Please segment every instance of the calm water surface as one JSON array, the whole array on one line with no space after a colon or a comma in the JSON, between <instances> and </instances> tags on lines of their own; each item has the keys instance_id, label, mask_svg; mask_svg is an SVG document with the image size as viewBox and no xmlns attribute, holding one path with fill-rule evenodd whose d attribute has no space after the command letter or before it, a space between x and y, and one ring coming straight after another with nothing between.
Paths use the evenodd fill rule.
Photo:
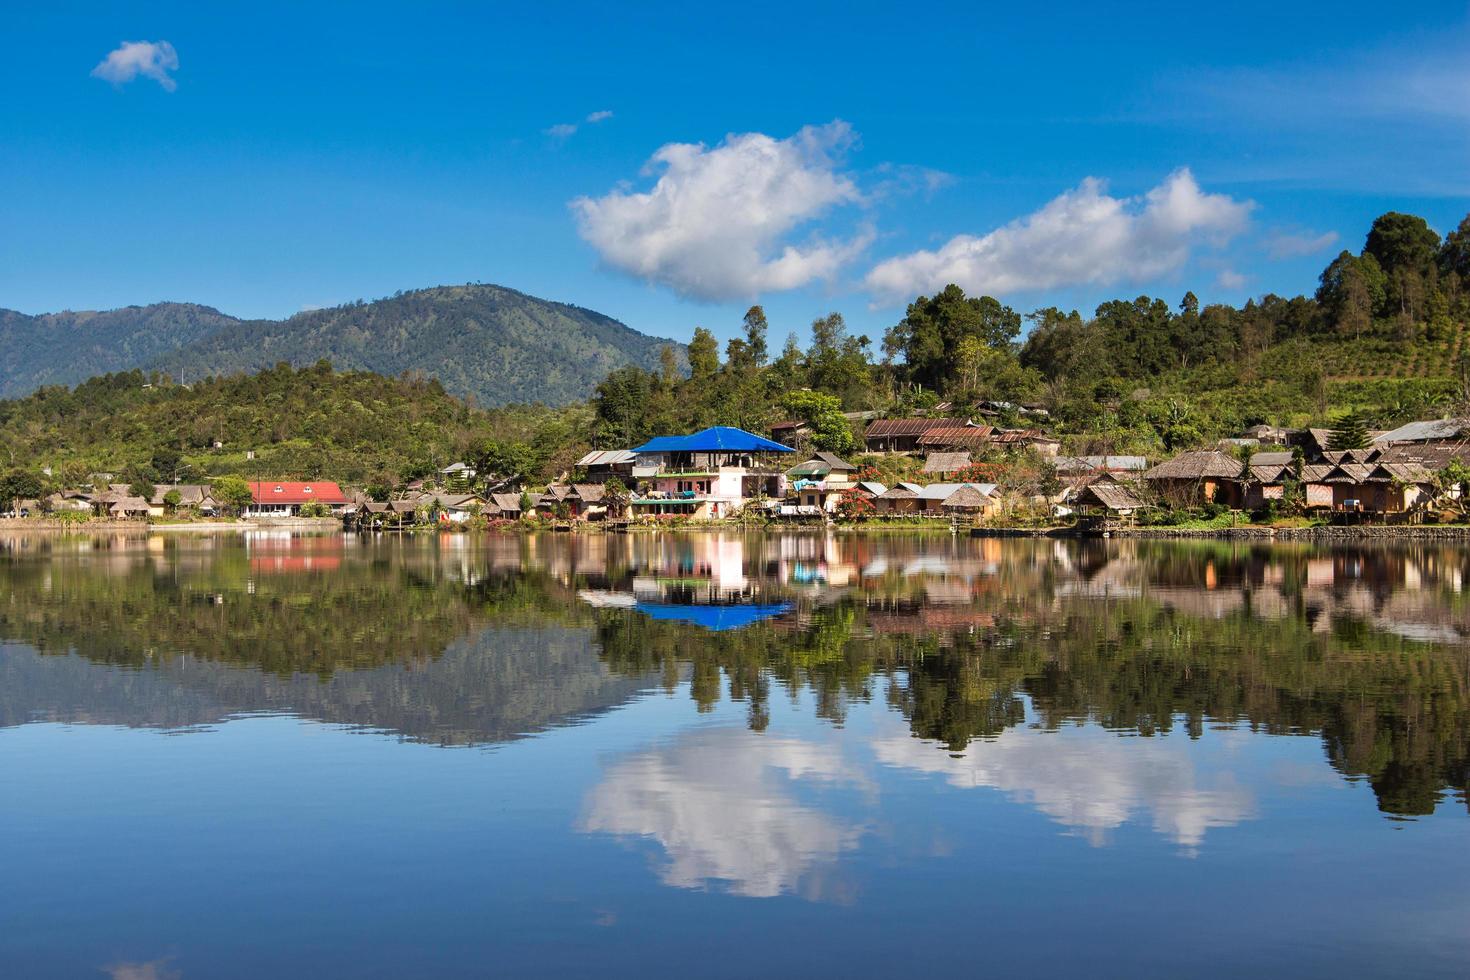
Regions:
<instances>
[{"instance_id":1,"label":"calm water surface","mask_svg":"<svg viewBox=\"0 0 1470 980\"><path fill-rule=\"evenodd\" d=\"M970 976L1015 971L1042 976L1466 976L1470 951L1470 550L1449 545L1335 549L1198 544L998 541L939 536L702 533L688 536L366 538L281 535L0 539L0 969L3 977L650 976Z\"/></svg>"}]
</instances>

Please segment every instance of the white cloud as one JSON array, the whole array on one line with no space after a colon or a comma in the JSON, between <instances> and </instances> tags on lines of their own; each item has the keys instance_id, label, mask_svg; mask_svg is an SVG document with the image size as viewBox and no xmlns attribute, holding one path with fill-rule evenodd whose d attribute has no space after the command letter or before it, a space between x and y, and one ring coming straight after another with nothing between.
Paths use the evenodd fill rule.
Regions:
<instances>
[{"instance_id":1,"label":"white cloud","mask_svg":"<svg viewBox=\"0 0 1470 980\"><path fill-rule=\"evenodd\" d=\"M686 735L671 744L625 757L610 768L604 780L589 794L580 831L654 839L668 857L659 877L667 886L702 889L710 882L722 882L732 893L749 897L768 897L794 892L820 899L824 877L842 854L857 847L864 830L797 800L790 789L799 781L811 789L836 786L871 788L865 776L844 763L831 745L755 734L735 729L716 729Z\"/></svg>"},{"instance_id":2,"label":"white cloud","mask_svg":"<svg viewBox=\"0 0 1470 980\"><path fill-rule=\"evenodd\" d=\"M1092 727L1052 732L1012 728L993 740L972 743L962 755L951 755L935 743L916 739L905 733L881 737L873 745L878 760L886 765L939 775L956 787L991 787L1036 809L1100 847L1108 841L1108 834L1146 812L1153 830L1191 852L1201 847L1208 829L1232 826L1257 816L1256 796L1229 773L1229 747L1224 743L1195 742L1172 736L1125 739ZM1217 771L1208 776L1200 774L1201 761Z\"/></svg>"},{"instance_id":3,"label":"white cloud","mask_svg":"<svg viewBox=\"0 0 1470 980\"><path fill-rule=\"evenodd\" d=\"M1223 289L1234 291L1244 288L1248 281L1246 276L1230 268L1225 268L1220 270L1216 277L1216 283Z\"/></svg>"},{"instance_id":4,"label":"white cloud","mask_svg":"<svg viewBox=\"0 0 1470 980\"><path fill-rule=\"evenodd\" d=\"M865 278L869 288L884 299L897 300L936 290L953 281L971 292L1001 296L1022 291L1082 285L1106 286L1122 282L1143 282L1178 270L1188 260L1192 246L1203 243L1222 244L1244 228L1252 203L1203 192L1188 169L1182 167L1140 198L1119 198L1108 195L1104 181L1090 177L1031 214L982 236L958 235L936 251L923 250L881 262Z\"/></svg>"},{"instance_id":5,"label":"white cloud","mask_svg":"<svg viewBox=\"0 0 1470 980\"><path fill-rule=\"evenodd\" d=\"M179 68L178 56L170 42L125 41L92 70L91 75L116 85L127 83L140 76L154 79L164 90L172 92L176 89L176 82L168 73Z\"/></svg>"},{"instance_id":6,"label":"white cloud","mask_svg":"<svg viewBox=\"0 0 1470 980\"><path fill-rule=\"evenodd\" d=\"M591 113L586 116L585 121L590 124L596 124L613 118L614 114L611 110L599 110Z\"/></svg>"},{"instance_id":7,"label":"white cloud","mask_svg":"<svg viewBox=\"0 0 1470 980\"><path fill-rule=\"evenodd\" d=\"M1267 251L1270 256L1278 259L1310 255L1326 250L1336 243L1339 236L1334 230L1318 234L1307 232L1286 232L1278 231L1269 236L1266 242Z\"/></svg>"},{"instance_id":8,"label":"white cloud","mask_svg":"<svg viewBox=\"0 0 1470 980\"><path fill-rule=\"evenodd\" d=\"M670 287L682 295L710 301L744 299L766 291L791 289L832 276L867 246L871 235L860 234L846 241L813 239L798 245L786 240L790 232L841 205L863 200L854 179L838 169L838 159L854 138L850 127L842 121L806 128L784 140L757 133L731 134L719 145L672 143L658 149L644 171L660 173L651 191L619 189L600 197L580 197L570 203L581 234L608 266L640 279Z\"/></svg>"},{"instance_id":9,"label":"white cloud","mask_svg":"<svg viewBox=\"0 0 1470 980\"><path fill-rule=\"evenodd\" d=\"M559 140L564 140L575 134L578 128L577 124L567 123L553 125L543 130L543 134Z\"/></svg>"}]
</instances>

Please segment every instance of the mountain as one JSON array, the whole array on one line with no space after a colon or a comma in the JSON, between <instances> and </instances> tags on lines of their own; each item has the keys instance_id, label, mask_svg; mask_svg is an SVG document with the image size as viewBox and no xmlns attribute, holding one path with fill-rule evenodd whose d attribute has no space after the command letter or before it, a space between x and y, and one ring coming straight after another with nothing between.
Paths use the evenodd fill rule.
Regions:
<instances>
[{"instance_id":1,"label":"mountain","mask_svg":"<svg viewBox=\"0 0 1470 980\"><path fill-rule=\"evenodd\" d=\"M543 300L500 286L476 284L423 289L376 301L301 313L283 321L236 321L159 357L149 365L181 378L220 373L250 372L285 360L300 367L327 358L339 369L367 370L388 375L414 371L438 379L447 391L488 406L535 401L557 405L585 398L611 370L632 364L651 369L658 365L660 349L671 341L644 335L609 317L584 308Z\"/></svg>"},{"instance_id":2,"label":"mountain","mask_svg":"<svg viewBox=\"0 0 1470 980\"><path fill-rule=\"evenodd\" d=\"M44 385L73 384L90 377L143 365L240 321L209 307L184 303L161 303L144 307L134 306L108 311L70 311L32 316L0 308L0 398L27 394Z\"/></svg>"},{"instance_id":3,"label":"mountain","mask_svg":"<svg viewBox=\"0 0 1470 980\"><path fill-rule=\"evenodd\" d=\"M101 312L68 312L33 316L0 309L0 398L24 395L43 385L74 384L90 377L137 368L166 371L178 380L191 381L204 376L256 371L283 361L302 367L326 358L336 367L394 375L411 372L438 379L447 391L488 406L537 401L555 406L585 398L611 370L630 365L657 368L662 347L673 342L645 335L605 315L571 305L544 300L500 286L475 284L422 289L371 302L305 312L284 320L242 320L201 305L166 303Z\"/></svg>"}]
</instances>

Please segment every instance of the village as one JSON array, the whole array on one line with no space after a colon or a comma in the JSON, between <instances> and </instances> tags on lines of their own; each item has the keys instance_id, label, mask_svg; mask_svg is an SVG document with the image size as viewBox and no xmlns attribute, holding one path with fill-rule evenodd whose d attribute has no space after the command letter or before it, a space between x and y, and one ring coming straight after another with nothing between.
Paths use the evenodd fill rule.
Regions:
<instances>
[{"instance_id":1,"label":"village","mask_svg":"<svg viewBox=\"0 0 1470 980\"><path fill-rule=\"evenodd\" d=\"M880 418L853 412L848 421L861 435L861 451L845 457L815 448L811 427L797 420L772 425L769 437L725 425L652 439L636 447L589 450L557 480L537 486L454 462L377 498L335 482L221 478L214 483L156 484L150 488L111 483L100 473L93 484L5 502L10 521L198 523L339 523L353 531L536 527L621 529L728 524L884 524L1106 530L1134 528L1287 522L1350 525L1461 523L1462 486L1470 476L1470 427L1455 419L1424 420L1379 433L1255 426L1236 437L1153 461L1141 455L1067 454L1043 428L1005 429L959 417ZM1044 410L1006 405L1006 409L1031 413L1044 424Z\"/></svg>"}]
</instances>

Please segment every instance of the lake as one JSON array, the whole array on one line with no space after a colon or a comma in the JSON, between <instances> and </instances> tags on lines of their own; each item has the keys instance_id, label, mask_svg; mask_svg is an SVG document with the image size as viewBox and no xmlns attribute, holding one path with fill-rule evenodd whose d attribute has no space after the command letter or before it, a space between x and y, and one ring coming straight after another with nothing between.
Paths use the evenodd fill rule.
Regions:
<instances>
[{"instance_id":1,"label":"lake","mask_svg":"<svg viewBox=\"0 0 1470 980\"><path fill-rule=\"evenodd\" d=\"M1124 976L1464 976L1470 945L1470 549L1449 545L1331 547L1200 542L990 540L943 534L683 534L367 537L278 534L0 537L0 976L32 978L647 976L903 976L923 973Z\"/></svg>"}]
</instances>

